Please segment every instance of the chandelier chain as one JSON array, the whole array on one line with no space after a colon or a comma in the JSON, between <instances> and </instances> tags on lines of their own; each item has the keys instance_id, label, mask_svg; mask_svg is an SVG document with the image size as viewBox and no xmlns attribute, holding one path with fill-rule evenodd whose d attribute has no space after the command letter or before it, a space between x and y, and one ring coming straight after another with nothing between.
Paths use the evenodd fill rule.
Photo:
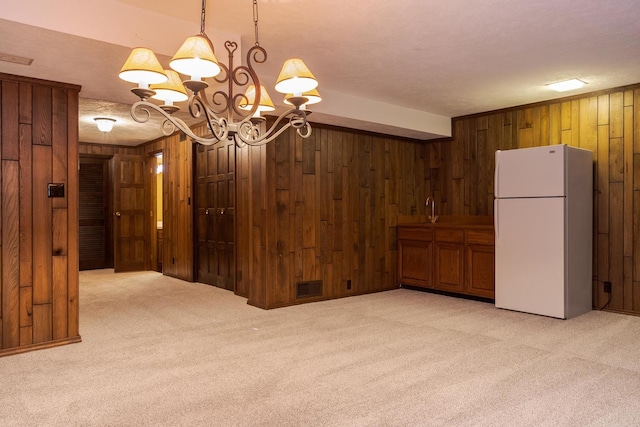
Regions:
<instances>
[{"instance_id":1,"label":"chandelier chain","mask_svg":"<svg viewBox=\"0 0 640 427\"><path fill-rule=\"evenodd\" d=\"M206 0L202 0L201 19L201 27L200 34L205 35L206 35L205 30L206 10Z\"/></svg>"},{"instance_id":2,"label":"chandelier chain","mask_svg":"<svg viewBox=\"0 0 640 427\"><path fill-rule=\"evenodd\" d=\"M260 46L259 40L258 21L258 7L257 0L253 0L253 19L254 23L255 39L255 46Z\"/></svg>"}]
</instances>

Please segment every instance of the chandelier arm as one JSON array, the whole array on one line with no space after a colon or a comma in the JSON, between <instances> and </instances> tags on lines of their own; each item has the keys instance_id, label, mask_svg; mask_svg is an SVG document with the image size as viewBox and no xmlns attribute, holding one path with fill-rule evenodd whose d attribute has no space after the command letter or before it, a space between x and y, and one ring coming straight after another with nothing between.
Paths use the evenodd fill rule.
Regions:
<instances>
[{"instance_id":1,"label":"chandelier arm","mask_svg":"<svg viewBox=\"0 0 640 427\"><path fill-rule=\"evenodd\" d=\"M179 129L194 141L204 145L212 145L219 142L227 137L227 131L224 132L224 138L219 138L214 131L213 133L213 137L209 138L202 137L195 134L184 121L167 113L158 106L148 101L139 101L131 106L131 115L134 120L140 123L144 123L148 121L150 117L150 110L153 110L160 114L165 120L162 126L162 130L165 135L169 135L175 131L175 127ZM139 110L144 113L140 115ZM223 127L219 123L217 126Z\"/></svg>"},{"instance_id":2,"label":"chandelier arm","mask_svg":"<svg viewBox=\"0 0 640 427\"><path fill-rule=\"evenodd\" d=\"M297 109L290 109L279 116L270 128L262 136L250 133L248 137L244 135L240 130L234 136L237 146L242 147L239 143L254 146L258 146L266 144L272 141L288 129L292 127L296 129L299 136L306 138L310 136L312 131L310 123L308 123L306 113ZM238 123L238 130L249 129L250 125L252 130L255 128L248 119L246 119ZM276 131L277 125L289 115L291 115L289 122Z\"/></svg>"},{"instance_id":3,"label":"chandelier arm","mask_svg":"<svg viewBox=\"0 0 640 427\"><path fill-rule=\"evenodd\" d=\"M212 109L205 96L204 98L194 93L189 101L189 112L193 118L198 118L203 114L209 129L213 136L219 140L227 139L229 130L226 119L218 117L215 110Z\"/></svg>"},{"instance_id":4,"label":"chandelier arm","mask_svg":"<svg viewBox=\"0 0 640 427\"><path fill-rule=\"evenodd\" d=\"M240 132L236 133L234 137L237 146L241 148L245 145L254 146L260 146L268 144L274 140L284 132L294 126L290 123L288 123L282 127L274 134L268 137L266 135L259 139L255 140L250 140L242 137ZM311 125L307 122L304 126L306 132L302 133L301 129L297 129L297 134L303 138L307 138L311 135L312 131Z\"/></svg>"}]
</instances>

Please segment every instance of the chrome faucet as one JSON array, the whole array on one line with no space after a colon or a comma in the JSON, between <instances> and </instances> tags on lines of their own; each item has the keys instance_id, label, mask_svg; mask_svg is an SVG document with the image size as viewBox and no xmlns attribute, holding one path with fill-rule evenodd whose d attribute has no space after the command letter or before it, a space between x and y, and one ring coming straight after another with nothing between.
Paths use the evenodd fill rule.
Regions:
<instances>
[{"instance_id":1,"label":"chrome faucet","mask_svg":"<svg viewBox=\"0 0 640 427\"><path fill-rule=\"evenodd\" d=\"M435 213L435 199L431 197L426 198L425 206L427 207L431 206L431 215L429 216L428 217L431 222L431 223L435 223L438 218L438 217Z\"/></svg>"}]
</instances>

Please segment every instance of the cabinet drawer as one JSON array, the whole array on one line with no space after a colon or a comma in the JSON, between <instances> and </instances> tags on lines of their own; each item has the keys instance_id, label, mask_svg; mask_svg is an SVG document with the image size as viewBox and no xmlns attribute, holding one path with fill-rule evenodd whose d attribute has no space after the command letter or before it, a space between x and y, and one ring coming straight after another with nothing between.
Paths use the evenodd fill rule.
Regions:
<instances>
[{"instance_id":1,"label":"cabinet drawer","mask_svg":"<svg viewBox=\"0 0 640 427\"><path fill-rule=\"evenodd\" d=\"M494 232L491 230L467 230L467 244L479 244L494 245Z\"/></svg>"},{"instance_id":2,"label":"cabinet drawer","mask_svg":"<svg viewBox=\"0 0 640 427\"><path fill-rule=\"evenodd\" d=\"M458 229L439 229L441 228L435 230L435 240L439 242L464 243L464 230Z\"/></svg>"},{"instance_id":3,"label":"cabinet drawer","mask_svg":"<svg viewBox=\"0 0 640 427\"><path fill-rule=\"evenodd\" d=\"M418 227L398 227L398 240L410 240L429 241L433 240L432 228Z\"/></svg>"}]
</instances>

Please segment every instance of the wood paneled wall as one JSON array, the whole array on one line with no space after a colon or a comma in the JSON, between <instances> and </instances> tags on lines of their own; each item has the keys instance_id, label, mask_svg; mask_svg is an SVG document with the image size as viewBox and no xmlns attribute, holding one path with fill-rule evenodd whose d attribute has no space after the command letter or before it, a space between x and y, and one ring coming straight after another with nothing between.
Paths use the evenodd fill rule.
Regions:
<instances>
[{"instance_id":1,"label":"wood paneled wall","mask_svg":"<svg viewBox=\"0 0 640 427\"><path fill-rule=\"evenodd\" d=\"M0 135L1 139L0 164L1 183L0 206L0 356L28 350L79 341L78 308L78 94L81 87L70 85L0 74ZM65 187L65 196L60 198L48 198L48 183L62 183Z\"/></svg>"},{"instance_id":2,"label":"wood paneled wall","mask_svg":"<svg viewBox=\"0 0 640 427\"><path fill-rule=\"evenodd\" d=\"M165 215L163 219L163 273L170 276L189 281L194 280L193 203L192 187L193 183L192 154L192 144L186 140L182 140L180 132L175 134L134 147L84 143L80 143L80 154L85 155L111 156L115 154L140 155L148 159L159 152L163 152L163 202ZM150 192L156 174L151 162L147 162L146 191ZM149 229L149 240L152 240L150 234L155 231L155 224L151 223ZM154 262L153 256L155 252L152 249L149 253L150 260ZM203 128L197 130L202 132Z\"/></svg>"},{"instance_id":3,"label":"wood paneled wall","mask_svg":"<svg viewBox=\"0 0 640 427\"><path fill-rule=\"evenodd\" d=\"M594 159L594 241L593 276L594 308L601 308L608 302L608 295L603 292L603 281L612 282L611 300L607 309L640 315L640 85L499 111L454 119L454 140L431 143L442 158L442 167L432 171L431 179L437 179L441 187L434 194L440 202L438 210L444 214L493 215L494 150L558 144L565 144L592 150Z\"/></svg>"},{"instance_id":4,"label":"wood paneled wall","mask_svg":"<svg viewBox=\"0 0 640 427\"><path fill-rule=\"evenodd\" d=\"M193 176L193 144L187 140L180 141L180 134L175 134L164 140L163 157L163 273L183 280L194 281L194 247Z\"/></svg>"},{"instance_id":5,"label":"wood paneled wall","mask_svg":"<svg viewBox=\"0 0 640 427\"><path fill-rule=\"evenodd\" d=\"M111 157L115 154L130 155L140 154L140 147L136 147L117 145L100 144L80 142L79 145L79 151L80 155L91 155L103 157Z\"/></svg>"},{"instance_id":6,"label":"wood paneled wall","mask_svg":"<svg viewBox=\"0 0 640 427\"><path fill-rule=\"evenodd\" d=\"M268 146L238 149L237 168L238 292L248 292L249 303L266 309L316 300L392 289L396 287L396 219L399 214L423 213L425 197L431 189L431 168L439 165L438 153L431 153L430 145L348 131L316 126L310 139L302 139L293 132L287 132ZM321 297L297 298L297 282L323 280Z\"/></svg>"},{"instance_id":7,"label":"wood paneled wall","mask_svg":"<svg viewBox=\"0 0 640 427\"><path fill-rule=\"evenodd\" d=\"M424 143L317 126L311 139L301 139L290 131L264 147L237 149L237 293L249 298L251 305L268 308L314 300L296 298L296 282L323 280L323 299L394 288L396 245L395 228L397 215L424 214L424 201L427 196L436 197L439 215L493 215L494 150L564 143L590 149L594 154L594 307L601 308L609 301L601 283L611 281L614 288L607 309L640 315L640 85L453 119L454 138ZM185 163L182 180L189 179ZM176 201L166 200L167 206L174 206Z\"/></svg>"}]
</instances>

